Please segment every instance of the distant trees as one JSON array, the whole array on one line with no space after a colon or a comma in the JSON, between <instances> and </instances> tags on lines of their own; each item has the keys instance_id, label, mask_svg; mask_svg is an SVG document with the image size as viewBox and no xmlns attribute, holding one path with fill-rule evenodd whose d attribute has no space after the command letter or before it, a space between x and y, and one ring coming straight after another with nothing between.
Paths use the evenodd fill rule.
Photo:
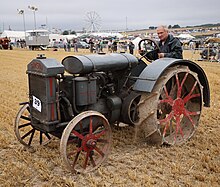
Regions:
<instances>
[{"instance_id":1,"label":"distant trees","mask_svg":"<svg viewBox=\"0 0 220 187\"><path fill-rule=\"evenodd\" d=\"M77 33L74 31L65 30L65 32L64 30L62 34L65 35L73 34L74 35Z\"/></svg>"},{"instance_id":2,"label":"distant trees","mask_svg":"<svg viewBox=\"0 0 220 187\"><path fill-rule=\"evenodd\" d=\"M169 24L168 29L175 28L182 28L177 24L173 25L174 26L170 25ZM149 29L152 30L156 29L158 27L152 26L150 26Z\"/></svg>"},{"instance_id":3,"label":"distant trees","mask_svg":"<svg viewBox=\"0 0 220 187\"><path fill-rule=\"evenodd\" d=\"M177 23L175 26L174 24L172 28L180 28L180 27Z\"/></svg>"},{"instance_id":4,"label":"distant trees","mask_svg":"<svg viewBox=\"0 0 220 187\"><path fill-rule=\"evenodd\" d=\"M65 32L64 30L62 34L65 35L69 35L69 31L65 30Z\"/></svg>"},{"instance_id":5,"label":"distant trees","mask_svg":"<svg viewBox=\"0 0 220 187\"><path fill-rule=\"evenodd\" d=\"M170 25L169 24L168 29L175 28L181 28L177 23L176 25L172 25L174 26Z\"/></svg>"},{"instance_id":6,"label":"distant trees","mask_svg":"<svg viewBox=\"0 0 220 187\"><path fill-rule=\"evenodd\" d=\"M158 27L153 26L150 26L149 29L152 30L156 29Z\"/></svg>"},{"instance_id":7,"label":"distant trees","mask_svg":"<svg viewBox=\"0 0 220 187\"><path fill-rule=\"evenodd\" d=\"M192 26L186 26L187 28L190 27L219 27L220 25L220 23L213 24L209 23L207 24L198 25Z\"/></svg>"},{"instance_id":8,"label":"distant trees","mask_svg":"<svg viewBox=\"0 0 220 187\"><path fill-rule=\"evenodd\" d=\"M74 31L72 31L69 33L75 35L77 33Z\"/></svg>"}]
</instances>

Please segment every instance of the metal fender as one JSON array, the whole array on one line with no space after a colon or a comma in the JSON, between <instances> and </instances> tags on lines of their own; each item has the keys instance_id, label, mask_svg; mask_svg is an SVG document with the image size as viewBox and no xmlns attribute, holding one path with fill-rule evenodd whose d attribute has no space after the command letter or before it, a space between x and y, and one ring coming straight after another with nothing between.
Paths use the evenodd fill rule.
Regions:
<instances>
[{"instance_id":1,"label":"metal fender","mask_svg":"<svg viewBox=\"0 0 220 187\"><path fill-rule=\"evenodd\" d=\"M133 87L133 90L138 91L148 92L152 92L153 89L158 79L163 73L167 68L172 67L178 65L183 65L188 66L190 70L197 73L198 75L199 80L203 87L203 96L204 106L209 107L210 105L210 92L208 80L206 75L203 69L197 64L189 60L178 59L168 58L162 58L156 60L150 64L142 71L140 75L137 79Z\"/></svg>"}]
</instances>

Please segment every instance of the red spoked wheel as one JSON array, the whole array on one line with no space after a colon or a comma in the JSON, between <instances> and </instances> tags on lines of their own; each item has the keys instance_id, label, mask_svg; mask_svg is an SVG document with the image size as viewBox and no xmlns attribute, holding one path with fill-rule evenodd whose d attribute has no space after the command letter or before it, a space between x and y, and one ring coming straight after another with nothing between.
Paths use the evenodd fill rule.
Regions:
<instances>
[{"instance_id":1,"label":"red spoked wheel","mask_svg":"<svg viewBox=\"0 0 220 187\"><path fill-rule=\"evenodd\" d=\"M154 90L159 93L158 95L157 114L156 112L158 127L157 125L157 129L159 133L162 138L162 143L171 145L176 144L180 144L191 138L195 131L199 123L200 116L202 108L202 87L198 79L197 74L191 71L185 66L178 66L180 67L170 69L165 72L163 78L159 80Z\"/></svg>"},{"instance_id":2,"label":"red spoked wheel","mask_svg":"<svg viewBox=\"0 0 220 187\"><path fill-rule=\"evenodd\" d=\"M44 145L48 144L51 141L52 137L48 134L50 133L40 131L36 129L32 126L31 120L30 109L29 104L24 104L20 109L16 117L14 127L15 134L19 142L25 146L25 147L32 148L38 145Z\"/></svg>"},{"instance_id":3,"label":"red spoked wheel","mask_svg":"<svg viewBox=\"0 0 220 187\"><path fill-rule=\"evenodd\" d=\"M94 111L87 111L81 113L74 118L70 122L64 130L62 136L61 140L60 147L61 156L64 162L68 169L75 173L84 173L92 171L99 167L106 159L110 151L111 144L112 140L112 135L111 128L107 119L103 115L98 112Z\"/></svg>"}]
</instances>

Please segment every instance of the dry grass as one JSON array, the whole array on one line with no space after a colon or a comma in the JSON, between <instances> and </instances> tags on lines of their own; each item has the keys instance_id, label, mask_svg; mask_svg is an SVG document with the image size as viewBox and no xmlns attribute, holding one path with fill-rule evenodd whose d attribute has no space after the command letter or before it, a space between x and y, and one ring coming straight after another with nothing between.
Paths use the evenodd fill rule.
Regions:
<instances>
[{"instance_id":1,"label":"dry grass","mask_svg":"<svg viewBox=\"0 0 220 187\"><path fill-rule=\"evenodd\" d=\"M15 139L13 123L16 114L19 108L18 102L27 101L27 84L26 65L42 51L11 50L13 51L0 50L0 63L1 67L0 82L1 91L0 92L0 182L0 186L94 186L191 186L220 186L220 134L219 117L220 107L220 64L207 62L199 62L207 74L210 83L211 95L211 108L204 108L199 128L192 139L182 146L170 147L155 147L143 144L141 145L136 145L132 143L134 132L134 128L127 128L120 130L113 129L113 147L109 157L105 163L97 170L90 174L74 176L65 169L60 160L59 151L59 139L55 139L48 145L44 147L38 147L35 153L31 153L23 149L22 145ZM45 51L46 56L57 59L59 61L68 55L74 54L62 51ZM198 54L193 54L187 50L184 55L187 59L198 58Z\"/></svg>"}]
</instances>

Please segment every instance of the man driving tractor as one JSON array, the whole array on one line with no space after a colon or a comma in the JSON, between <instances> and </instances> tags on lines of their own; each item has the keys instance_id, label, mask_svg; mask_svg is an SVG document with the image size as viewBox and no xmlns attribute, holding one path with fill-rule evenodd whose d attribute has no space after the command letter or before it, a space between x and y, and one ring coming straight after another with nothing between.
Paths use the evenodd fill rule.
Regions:
<instances>
[{"instance_id":1,"label":"man driving tractor","mask_svg":"<svg viewBox=\"0 0 220 187\"><path fill-rule=\"evenodd\" d=\"M160 51L158 54L158 58L168 57L171 58L176 58L181 59L183 58L182 51L183 53L181 43L178 38L173 37L172 35L168 33L168 28L165 26L161 26L163 25L159 26L158 26L156 31L157 31L158 36L160 40L158 44Z\"/></svg>"}]
</instances>

